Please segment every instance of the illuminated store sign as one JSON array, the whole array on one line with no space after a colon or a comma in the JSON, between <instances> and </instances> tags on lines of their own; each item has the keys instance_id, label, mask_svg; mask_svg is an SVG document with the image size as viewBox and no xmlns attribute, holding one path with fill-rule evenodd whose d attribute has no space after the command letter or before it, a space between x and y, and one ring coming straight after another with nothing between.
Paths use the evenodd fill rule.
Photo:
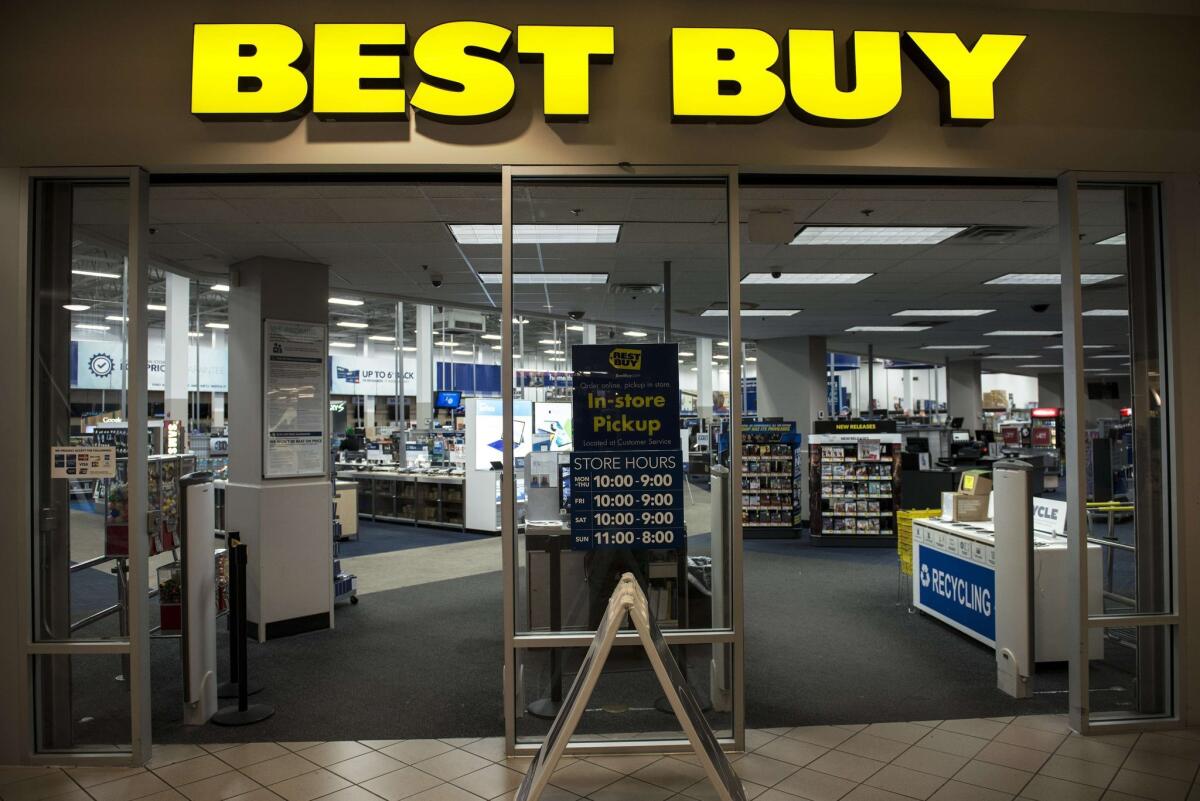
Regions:
<instances>
[{"instance_id":1,"label":"illuminated store sign","mask_svg":"<svg viewBox=\"0 0 1200 801\"><path fill-rule=\"evenodd\" d=\"M515 41L519 61L542 64L543 111L548 121L586 120L590 112L590 64L611 63L615 53L615 29L605 26L519 26L514 30L485 22L461 21L436 25L415 38L410 51L405 24L315 24L310 51L298 30L279 24L198 24L194 26L191 111L202 119L235 120L293 119L311 111L323 120L406 119L410 106L423 116L447 122L483 122L505 115L517 95L515 77L503 60ZM1022 35L984 34L969 46L956 33L856 31L845 48L849 57L848 89L839 84L835 66L838 56L833 30L789 29L781 42L765 31L746 28L673 28L670 35L672 114L674 121L748 121L768 118L786 103L800 119L821 124L853 124L874 121L893 111L902 98L902 50L941 92L942 124L982 124L994 119L994 84L1026 37ZM403 61L409 57L421 76L410 98L403 81Z\"/></svg>"}]
</instances>

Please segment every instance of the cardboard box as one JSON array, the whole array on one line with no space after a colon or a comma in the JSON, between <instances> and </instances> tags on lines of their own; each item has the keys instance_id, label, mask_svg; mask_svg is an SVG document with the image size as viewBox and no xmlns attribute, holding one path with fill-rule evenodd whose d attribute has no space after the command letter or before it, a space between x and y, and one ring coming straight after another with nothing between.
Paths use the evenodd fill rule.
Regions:
<instances>
[{"instance_id":1,"label":"cardboard box","mask_svg":"<svg viewBox=\"0 0 1200 801\"><path fill-rule=\"evenodd\" d=\"M953 497L953 522L983 522L989 519L988 515L990 494L978 495L955 493Z\"/></svg>"},{"instance_id":2,"label":"cardboard box","mask_svg":"<svg viewBox=\"0 0 1200 801\"><path fill-rule=\"evenodd\" d=\"M1002 389L993 389L983 393L982 405L984 409L1007 409L1008 405L1008 393Z\"/></svg>"},{"instance_id":3,"label":"cardboard box","mask_svg":"<svg viewBox=\"0 0 1200 801\"><path fill-rule=\"evenodd\" d=\"M958 494L973 495L988 495L992 490L992 481L988 471L980 470L969 470L962 473L958 490Z\"/></svg>"}]
</instances>

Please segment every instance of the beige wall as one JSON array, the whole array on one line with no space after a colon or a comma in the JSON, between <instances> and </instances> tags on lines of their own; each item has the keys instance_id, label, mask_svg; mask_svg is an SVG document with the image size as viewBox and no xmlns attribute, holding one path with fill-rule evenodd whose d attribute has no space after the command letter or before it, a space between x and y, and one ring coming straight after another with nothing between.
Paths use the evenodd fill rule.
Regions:
<instances>
[{"instance_id":1,"label":"beige wall","mask_svg":"<svg viewBox=\"0 0 1200 801\"><path fill-rule=\"evenodd\" d=\"M998 174L1055 173L1061 169L1200 171L1200 104L1195 103L1195 76L1200 73L1200 18L1019 9L1012 0L996 0L989 9L965 2L853 4L831 1L797 4L761 0L739 3L703 0L608 4L521 1L409 3L376 0L212 3L137 2L101 3L67 0L59 3L8 3L0 33L0 107L9 123L0 127L0 165L139 164L154 170L247 165L495 165L505 163L740 163L751 168L972 170ZM414 35L442 21L475 18L511 27L519 23L614 24L617 50L613 65L592 67L593 120L585 123L544 125L540 117L541 67L508 60L518 76L516 105L503 119L483 125L448 125L417 118L403 123L323 123L314 117L279 123L204 123L189 114L191 28L194 22L281 22L295 27L310 44L314 21L404 21ZM982 128L939 128L938 95L927 79L904 57L904 98L886 119L865 127L827 128L801 123L784 108L766 122L749 124L671 124L670 119L669 29L673 26L756 26L781 39L788 27L834 28L842 39L853 29L953 31L968 38L983 32L1028 34L1029 38L999 80L996 121ZM417 71L406 70L411 94Z\"/></svg>"}]
</instances>

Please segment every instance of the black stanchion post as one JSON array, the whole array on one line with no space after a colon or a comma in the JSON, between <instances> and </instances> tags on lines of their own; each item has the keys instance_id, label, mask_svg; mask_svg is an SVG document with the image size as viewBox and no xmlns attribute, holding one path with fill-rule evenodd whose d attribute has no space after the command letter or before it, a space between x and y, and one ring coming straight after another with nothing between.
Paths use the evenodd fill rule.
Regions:
<instances>
[{"instance_id":1,"label":"black stanchion post","mask_svg":"<svg viewBox=\"0 0 1200 801\"><path fill-rule=\"evenodd\" d=\"M220 709L211 719L214 724L229 726L241 726L259 722L274 715L273 707L263 704L249 705L248 700L248 675L246 633L246 546L231 536L229 540L231 616L236 638L231 663L236 665L238 680L237 696L238 702L236 707L231 706Z\"/></svg>"},{"instance_id":2,"label":"black stanchion post","mask_svg":"<svg viewBox=\"0 0 1200 801\"><path fill-rule=\"evenodd\" d=\"M248 694L253 695L262 691L262 684L251 685L249 681L242 682L238 656L239 642L244 642L245 632L239 635L237 622L239 614L238 609L244 609L244 598L237 598L238 575L241 570L235 557L233 543L238 542L240 531L229 531L226 536L227 547L228 581L227 589L229 608L227 614L227 627L229 635L229 681L218 684L218 697L222 699L238 698L241 685L246 684Z\"/></svg>"}]
</instances>

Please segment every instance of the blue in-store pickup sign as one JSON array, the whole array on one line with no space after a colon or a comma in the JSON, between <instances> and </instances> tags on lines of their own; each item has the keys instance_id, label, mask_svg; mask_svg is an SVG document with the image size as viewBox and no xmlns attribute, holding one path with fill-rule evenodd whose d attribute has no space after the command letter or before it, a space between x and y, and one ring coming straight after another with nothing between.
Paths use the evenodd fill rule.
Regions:
<instances>
[{"instance_id":1,"label":"blue in-store pickup sign","mask_svg":"<svg viewBox=\"0 0 1200 801\"><path fill-rule=\"evenodd\" d=\"M574 452L571 462L571 514L572 548L576 550L607 548L648 549L680 548L685 536L683 498L683 482L682 455L677 451L622 451Z\"/></svg>"},{"instance_id":2,"label":"blue in-store pickup sign","mask_svg":"<svg viewBox=\"0 0 1200 801\"><path fill-rule=\"evenodd\" d=\"M919 601L924 606L991 641L995 640L994 600L995 596L995 572L988 568L918 543L919 587Z\"/></svg>"},{"instance_id":3,"label":"blue in-store pickup sign","mask_svg":"<svg viewBox=\"0 0 1200 801\"><path fill-rule=\"evenodd\" d=\"M647 345L576 345L572 350L574 391L573 398L574 451L584 451L630 449L680 451L678 352L676 344L651 344Z\"/></svg>"}]
</instances>

